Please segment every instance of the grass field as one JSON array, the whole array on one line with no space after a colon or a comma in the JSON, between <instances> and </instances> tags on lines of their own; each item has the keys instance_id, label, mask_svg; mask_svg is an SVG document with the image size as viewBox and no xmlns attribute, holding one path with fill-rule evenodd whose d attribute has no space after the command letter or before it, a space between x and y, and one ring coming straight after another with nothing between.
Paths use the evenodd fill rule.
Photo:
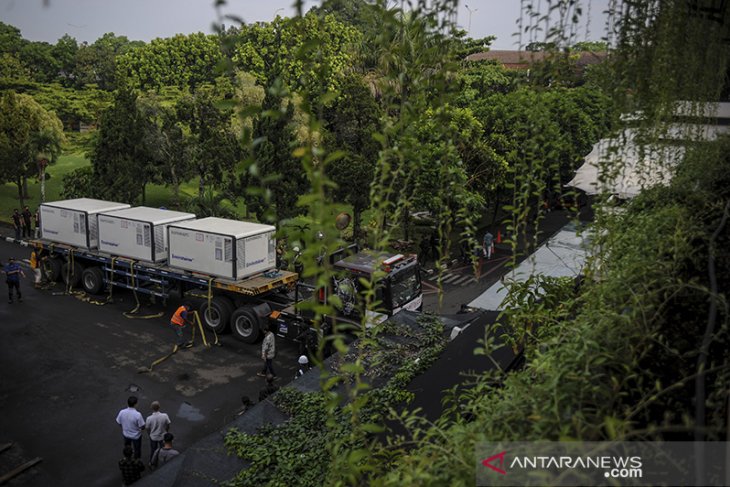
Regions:
<instances>
[{"instance_id":1,"label":"grass field","mask_svg":"<svg viewBox=\"0 0 730 487\"><path fill-rule=\"evenodd\" d=\"M67 154L60 156L58 161L53 165L48 167L47 172L51 177L46 179L46 201L51 201L60 199L60 195L62 188L62 176L76 169L91 164L82 154L78 153L76 154ZM6 183L0 186L0 221L11 223L11 215L14 208L21 209L18 197L18 190L15 184ZM29 199L24 200L33 212L40 202L40 181L33 179L28 179L28 186Z\"/></svg>"},{"instance_id":2,"label":"grass field","mask_svg":"<svg viewBox=\"0 0 730 487\"><path fill-rule=\"evenodd\" d=\"M64 175L78 168L90 165L90 161L80 152L61 155L58 161L47 169L46 190L46 201L61 200L62 180ZM14 208L21 210L16 184L7 183L0 185L0 222L11 223L11 215ZM173 194L171 189L163 185L150 184L146 189L146 206L157 207L163 206L172 209ZM40 202L40 181L35 179L28 179L28 192L29 198L25 199L25 203L34 212ZM183 201L189 197L197 196L198 187L197 180L192 180L180 185L180 196ZM242 216L245 211L245 205L244 201L239 201L235 209Z\"/></svg>"}]
</instances>

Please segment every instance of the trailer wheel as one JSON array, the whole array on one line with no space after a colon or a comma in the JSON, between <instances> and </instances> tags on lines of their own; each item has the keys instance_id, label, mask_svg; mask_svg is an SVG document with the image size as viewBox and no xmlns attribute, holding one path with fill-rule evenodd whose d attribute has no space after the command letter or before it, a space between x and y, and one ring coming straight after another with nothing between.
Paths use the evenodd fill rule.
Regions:
<instances>
[{"instance_id":1,"label":"trailer wheel","mask_svg":"<svg viewBox=\"0 0 730 487\"><path fill-rule=\"evenodd\" d=\"M231 318L231 326L232 332L235 338L243 342L252 344L258 340L260 333L260 325L258 317L250 307L244 306L235 310Z\"/></svg>"},{"instance_id":2,"label":"trailer wheel","mask_svg":"<svg viewBox=\"0 0 730 487\"><path fill-rule=\"evenodd\" d=\"M233 309L233 305L227 297L221 296L213 296L210 302L210 308L207 300L200 306L200 313L203 324L206 328L219 334L225 333L228 329L231 315Z\"/></svg>"},{"instance_id":3,"label":"trailer wheel","mask_svg":"<svg viewBox=\"0 0 730 487\"><path fill-rule=\"evenodd\" d=\"M49 257L51 258L43 259L41 268L43 275L46 280L50 282L58 282L61 278L62 271L63 267L63 259L56 257Z\"/></svg>"},{"instance_id":4,"label":"trailer wheel","mask_svg":"<svg viewBox=\"0 0 730 487\"><path fill-rule=\"evenodd\" d=\"M75 261L72 268L70 267L71 263L64 263L62 267L61 277L64 283L68 286L72 287L76 287L80 284L82 276L83 270L82 265Z\"/></svg>"},{"instance_id":5,"label":"trailer wheel","mask_svg":"<svg viewBox=\"0 0 730 487\"><path fill-rule=\"evenodd\" d=\"M94 267L89 267L82 272L82 276L81 283L84 290L89 294L95 295L101 293L105 287L104 274L101 268L96 266Z\"/></svg>"}]
</instances>

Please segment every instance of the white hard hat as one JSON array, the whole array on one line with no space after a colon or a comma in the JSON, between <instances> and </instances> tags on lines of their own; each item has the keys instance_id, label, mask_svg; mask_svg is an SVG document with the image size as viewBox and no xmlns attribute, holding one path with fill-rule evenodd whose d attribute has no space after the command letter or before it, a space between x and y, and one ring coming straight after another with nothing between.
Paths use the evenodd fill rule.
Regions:
<instances>
[{"instance_id":1,"label":"white hard hat","mask_svg":"<svg viewBox=\"0 0 730 487\"><path fill-rule=\"evenodd\" d=\"M298 360L298 363L301 365L305 365L309 363L308 359L306 355L301 355Z\"/></svg>"}]
</instances>

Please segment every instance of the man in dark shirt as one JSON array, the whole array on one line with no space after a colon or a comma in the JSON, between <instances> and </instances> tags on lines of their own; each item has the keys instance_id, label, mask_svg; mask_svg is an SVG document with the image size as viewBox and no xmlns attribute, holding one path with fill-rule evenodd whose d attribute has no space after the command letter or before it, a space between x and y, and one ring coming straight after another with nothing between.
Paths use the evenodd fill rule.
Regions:
<instances>
[{"instance_id":1,"label":"man in dark shirt","mask_svg":"<svg viewBox=\"0 0 730 487\"><path fill-rule=\"evenodd\" d=\"M19 285L20 283L20 276L25 277L25 275L18 263L11 257L6 265L4 266L3 271L6 275L6 282L8 286L9 298L9 303L13 304L13 289L16 290L17 297L19 302L22 302L22 297Z\"/></svg>"},{"instance_id":2,"label":"man in dark shirt","mask_svg":"<svg viewBox=\"0 0 730 487\"><path fill-rule=\"evenodd\" d=\"M123 458L119 462L119 466L122 476L123 486L129 486L141 478L141 474L145 468L143 462L139 459L132 459L133 451L132 446L126 446L123 450Z\"/></svg>"},{"instance_id":3,"label":"man in dark shirt","mask_svg":"<svg viewBox=\"0 0 730 487\"><path fill-rule=\"evenodd\" d=\"M13 224L15 232L15 240L21 240L22 219L18 209L14 209L12 216Z\"/></svg>"},{"instance_id":4,"label":"man in dark shirt","mask_svg":"<svg viewBox=\"0 0 730 487\"><path fill-rule=\"evenodd\" d=\"M21 215L23 222L23 237L31 238L31 231L32 227L31 224L32 214L28 206L25 206Z\"/></svg>"}]
</instances>

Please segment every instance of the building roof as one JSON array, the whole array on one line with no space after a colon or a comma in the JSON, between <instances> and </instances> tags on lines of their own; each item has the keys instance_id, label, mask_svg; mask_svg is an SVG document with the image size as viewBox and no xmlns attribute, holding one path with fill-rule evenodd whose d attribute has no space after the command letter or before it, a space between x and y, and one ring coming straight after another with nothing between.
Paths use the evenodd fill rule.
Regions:
<instances>
[{"instance_id":1,"label":"building roof","mask_svg":"<svg viewBox=\"0 0 730 487\"><path fill-rule=\"evenodd\" d=\"M466 61L494 61L502 64L506 67L527 67L534 63L544 61L552 57L555 53L543 51L525 51L503 50L492 50L468 55ZM600 52L589 52L586 51L578 53L577 66L584 66L603 62L607 58L608 53L604 51Z\"/></svg>"}]
</instances>

